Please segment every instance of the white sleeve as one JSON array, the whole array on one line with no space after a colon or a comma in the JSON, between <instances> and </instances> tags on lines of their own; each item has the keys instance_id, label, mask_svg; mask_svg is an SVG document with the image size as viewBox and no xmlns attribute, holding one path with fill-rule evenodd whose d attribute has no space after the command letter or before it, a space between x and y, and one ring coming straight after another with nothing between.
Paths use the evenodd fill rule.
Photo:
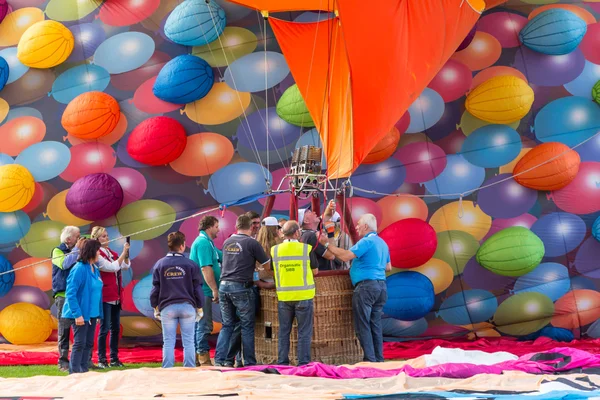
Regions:
<instances>
[{"instance_id":1,"label":"white sleeve","mask_svg":"<svg viewBox=\"0 0 600 400\"><path fill-rule=\"evenodd\" d=\"M123 261L120 266L121 271L122 270L125 269L129 269L131 267L131 263L130 261L128 262Z\"/></svg>"},{"instance_id":2,"label":"white sleeve","mask_svg":"<svg viewBox=\"0 0 600 400\"><path fill-rule=\"evenodd\" d=\"M102 257L100 257L100 259L98 263L99 267L99 270L105 272L116 272L120 270L121 269L118 263L118 261L115 261L111 262Z\"/></svg>"}]
</instances>

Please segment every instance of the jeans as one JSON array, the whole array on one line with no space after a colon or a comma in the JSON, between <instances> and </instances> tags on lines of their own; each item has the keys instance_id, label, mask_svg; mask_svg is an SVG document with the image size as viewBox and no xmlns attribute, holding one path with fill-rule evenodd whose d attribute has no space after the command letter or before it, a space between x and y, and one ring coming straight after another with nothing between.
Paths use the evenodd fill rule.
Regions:
<instances>
[{"instance_id":1,"label":"jeans","mask_svg":"<svg viewBox=\"0 0 600 400\"><path fill-rule=\"evenodd\" d=\"M57 309L58 329L58 347L59 357L58 362L59 366L64 367L69 367L69 349L70 331L72 320L64 318L62 318L62 312L65 301L65 297L58 296L54 298Z\"/></svg>"},{"instance_id":2,"label":"jeans","mask_svg":"<svg viewBox=\"0 0 600 400\"><path fill-rule=\"evenodd\" d=\"M230 349L236 322L239 319L241 327L242 349L244 366L249 366L256 365L255 348L254 327L256 314L255 311L255 293L251 286L249 289L245 284L236 282L222 281L219 289L220 305L222 317L222 328L218 338L215 359L215 364L224 364L228 355ZM237 311L239 318L236 314Z\"/></svg>"},{"instance_id":3,"label":"jeans","mask_svg":"<svg viewBox=\"0 0 600 400\"><path fill-rule=\"evenodd\" d=\"M173 368L175 361L174 354L178 324L179 322L184 352L184 361L183 366L191 368L196 366L195 361L195 355L194 336L196 312L195 307L188 303L179 303L170 305L161 310L161 317L163 337L163 355L162 368Z\"/></svg>"},{"instance_id":4,"label":"jeans","mask_svg":"<svg viewBox=\"0 0 600 400\"><path fill-rule=\"evenodd\" d=\"M313 332L313 314L314 310L313 299L308 300L284 302L279 300L278 307L279 330L278 333L278 365L289 365L290 337L293 322L295 317L298 323L298 342L297 347L298 361L298 365L304 365L310 363L311 357L311 344Z\"/></svg>"},{"instance_id":5,"label":"jeans","mask_svg":"<svg viewBox=\"0 0 600 400\"><path fill-rule=\"evenodd\" d=\"M108 335L110 331L110 359L113 363L119 361L118 351L120 328L120 311L121 313L120 305L115 305L108 303L103 303L103 318L100 323L100 330L98 338L98 362L106 363L107 359L106 354L106 344Z\"/></svg>"},{"instance_id":6,"label":"jeans","mask_svg":"<svg viewBox=\"0 0 600 400\"><path fill-rule=\"evenodd\" d=\"M210 348L208 341L208 337L211 333L213 329L213 321L212 308L213 300L211 296L206 296L205 294L203 305L203 316L201 320L196 323L195 328L195 347L196 353L201 354L209 352Z\"/></svg>"},{"instance_id":7,"label":"jeans","mask_svg":"<svg viewBox=\"0 0 600 400\"><path fill-rule=\"evenodd\" d=\"M363 361L376 362L383 362L383 339L381 319L383 312L383 307L387 300L387 289L385 281L381 280L365 280L358 283L355 287L352 300L355 329L358 338L364 353Z\"/></svg>"},{"instance_id":8,"label":"jeans","mask_svg":"<svg viewBox=\"0 0 600 400\"><path fill-rule=\"evenodd\" d=\"M93 346L96 324L96 318L92 318L89 322L87 321L81 326L75 324L75 319L70 319L74 333L74 339L69 368L69 374L78 373L83 373L88 372L89 368L88 362Z\"/></svg>"}]
</instances>

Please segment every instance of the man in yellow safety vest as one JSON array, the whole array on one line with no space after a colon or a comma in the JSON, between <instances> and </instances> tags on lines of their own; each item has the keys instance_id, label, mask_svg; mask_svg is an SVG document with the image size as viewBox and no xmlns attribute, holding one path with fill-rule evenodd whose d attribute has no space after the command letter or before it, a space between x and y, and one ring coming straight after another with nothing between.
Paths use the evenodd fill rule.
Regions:
<instances>
[{"instance_id":1,"label":"man in yellow safety vest","mask_svg":"<svg viewBox=\"0 0 600 400\"><path fill-rule=\"evenodd\" d=\"M298 365L304 365L309 363L311 359L311 345L313 330L313 299L315 295L315 284L313 276L318 274L318 262L311 246L300 242L301 230L297 221L287 221L283 226L284 242L271 248L271 252L278 302L279 329L278 334L278 365L289 365L290 336L294 319L296 318L298 325Z\"/></svg>"}]
</instances>

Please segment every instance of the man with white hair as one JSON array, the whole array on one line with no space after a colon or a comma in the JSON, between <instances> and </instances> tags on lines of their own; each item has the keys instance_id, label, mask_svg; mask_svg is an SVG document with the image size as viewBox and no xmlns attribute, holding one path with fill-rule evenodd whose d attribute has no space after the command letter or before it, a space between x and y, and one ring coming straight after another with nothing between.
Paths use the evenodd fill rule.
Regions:
<instances>
[{"instance_id":1,"label":"man with white hair","mask_svg":"<svg viewBox=\"0 0 600 400\"><path fill-rule=\"evenodd\" d=\"M52 261L52 287L55 304L57 308L58 330L58 349L59 353L58 366L61 371L69 371L69 361L68 357L69 349L69 341L71 320L62 318L62 312L65 301L66 282L72 265L65 265L64 261L67 254L73 249L80 239L80 228L73 226L65 226L61 232L60 239L61 243L58 247L54 248L51 255Z\"/></svg>"},{"instance_id":2,"label":"man with white hair","mask_svg":"<svg viewBox=\"0 0 600 400\"><path fill-rule=\"evenodd\" d=\"M335 257L332 253L327 251L327 248L320 244L317 239L317 232L320 222L320 216L311 210L305 209L298 209L298 222L302 229L301 233L300 242L308 244L311 246L316 254L320 271L332 269L331 265L331 261L335 259Z\"/></svg>"},{"instance_id":3,"label":"man with white hair","mask_svg":"<svg viewBox=\"0 0 600 400\"><path fill-rule=\"evenodd\" d=\"M348 250L342 249L335 246L332 240L322 235L320 241L335 257L345 262L352 260L350 275L354 287L353 300L353 313L356 333L364 353L363 361L378 362L383 362L383 337L381 320L384 305L387 300L386 271L391 271L390 255L388 246L377 234L377 224L376 217L372 214L365 214L359 220L356 226L357 233L361 239L352 247ZM325 219L329 218L326 214Z\"/></svg>"}]
</instances>

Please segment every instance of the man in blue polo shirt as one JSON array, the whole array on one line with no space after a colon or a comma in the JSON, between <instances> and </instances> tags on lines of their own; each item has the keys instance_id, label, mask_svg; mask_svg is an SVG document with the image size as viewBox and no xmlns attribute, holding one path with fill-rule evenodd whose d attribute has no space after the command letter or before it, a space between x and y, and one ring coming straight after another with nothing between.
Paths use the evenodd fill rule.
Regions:
<instances>
[{"instance_id":1,"label":"man in blue polo shirt","mask_svg":"<svg viewBox=\"0 0 600 400\"><path fill-rule=\"evenodd\" d=\"M352 247L348 250L339 248L332 244L333 240L325 235L321 236L320 241L326 248L340 260L344 262L352 261L350 276L355 289L353 295L353 313L356 333L364 353L364 361L377 362L383 362L383 337L381 320L384 305L387 300L386 271L391 271L390 255L388 246L377 234L377 224L376 217L371 214L365 214L359 220L356 226L357 232L361 239ZM325 215L324 219L327 223L331 216Z\"/></svg>"}]
</instances>

